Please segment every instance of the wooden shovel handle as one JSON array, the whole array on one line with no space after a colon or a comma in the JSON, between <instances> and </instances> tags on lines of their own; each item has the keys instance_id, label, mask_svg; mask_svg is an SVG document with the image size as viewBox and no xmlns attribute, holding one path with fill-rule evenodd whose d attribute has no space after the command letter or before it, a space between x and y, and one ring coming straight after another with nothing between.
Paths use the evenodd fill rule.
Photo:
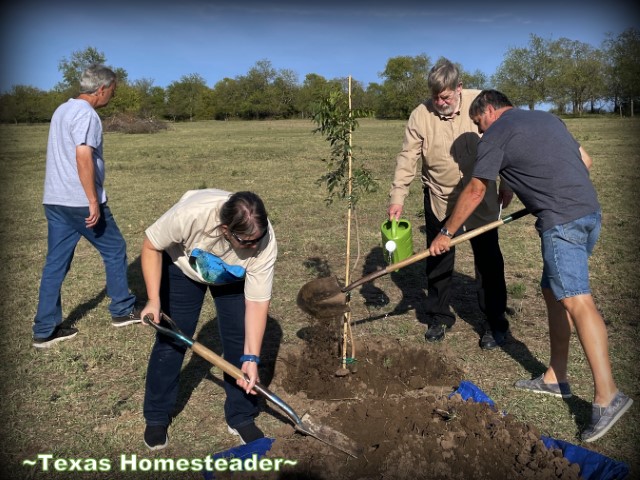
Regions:
<instances>
[{"instance_id":1,"label":"wooden shovel handle","mask_svg":"<svg viewBox=\"0 0 640 480\"><path fill-rule=\"evenodd\" d=\"M241 370L221 357L199 342L194 341L191 347L194 352L237 380L240 379L247 381L247 378ZM273 401L279 405L283 403L277 396L266 387L257 381L253 388L260 394Z\"/></svg>"},{"instance_id":2,"label":"wooden shovel handle","mask_svg":"<svg viewBox=\"0 0 640 480\"><path fill-rule=\"evenodd\" d=\"M200 356L236 379L245 379L245 375L241 370L212 351L199 342L194 342L192 346L191 345L192 350Z\"/></svg>"},{"instance_id":3,"label":"wooden shovel handle","mask_svg":"<svg viewBox=\"0 0 640 480\"><path fill-rule=\"evenodd\" d=\"M427 249L399 262L389 265L383 269L375 271L348 285L341 289L342 292L347 292L363 284L392 272L410 265L430 256L430 251ZM526 209L522 209L508 216L475 229L453 238L450 245L453 246L475 237L481 234L529 214Z\"/></svg>"}]
</instances>

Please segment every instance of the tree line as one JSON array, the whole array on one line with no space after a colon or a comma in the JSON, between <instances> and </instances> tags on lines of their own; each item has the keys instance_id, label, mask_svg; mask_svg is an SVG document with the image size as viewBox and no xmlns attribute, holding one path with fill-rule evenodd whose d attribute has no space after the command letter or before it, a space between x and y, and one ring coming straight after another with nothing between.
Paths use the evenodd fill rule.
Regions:
<instances>
[{"instance_id":1,"label":"tree line","mask_svg":"<svg viewBox=\"0 0 640 480\"><path fill-rule=\"evenodd\" d=\"M541 104L551 104L555 113L579 115L589 112L613 111L621 115L633 116L638 109L640 93L640 30L631 28L616 36L609 34L600 47L564 38L553 40L531 34L528 46L507 49L496 72L490 76L480 71L468 72L459 64L464 88L495 88L504 92L516 105L532 109ZM300 84L297 73L288 69L276 70L267 59L257 62L246 74L220 80L212 87L197 73L185 75L165 88L157 86L149 79L130 80L125 69L115 68L118 78L117 92L111 103L99 112L105 117L123 114L139 118L176 121L311 118L318 104L333 91L346 92L348 78L327 79L315 73L308 73ZM352 78L351 91L353 108L382 119L407 119L412 109L428 96L427 76L433 62L426 54L415 56L401 56L390 58L380 75L382 82L365 84ZM48 122L55 108L67 99L77 95L80 73L91 63L107 63L105 55L92 46L59 61L62 81L49 92L27 85L13 86L10 91L0 95L0 123L29 123Z\"/></svg>"}]
</instances>

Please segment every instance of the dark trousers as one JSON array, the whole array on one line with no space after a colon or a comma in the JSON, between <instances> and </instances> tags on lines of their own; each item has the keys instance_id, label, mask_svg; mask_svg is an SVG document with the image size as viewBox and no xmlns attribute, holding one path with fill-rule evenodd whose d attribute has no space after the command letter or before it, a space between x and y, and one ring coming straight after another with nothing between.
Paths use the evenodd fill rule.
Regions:
<instances>
[{"instance_id":1,"label":"dark trousers","mask_svg":"<svg viewBox=\"0 0 640 480\"><path fill-rule=\"evenodd\" d=\"M161 289L161 310L170 317L185 334L191 337L194 335L207 289L214 299L225 360L239 368L242 366L240 359L244 352L245 325L244 321L245 309L244 286L242 282L221 286L208 286L189 279L173 264L168 256L164 253ZM169 425L176 406L181 368L187 347L158 332L150 357L147 372L143 412L147 425ZM235 429L253 422L258 413L257 396L248 395L236 385L235 379L224 373L224 388L226 395L224 410L227 424Z\"/></svg>"},{"instance_id":2,"label":"dark trousers","mask_svg":"<svg viewBox=\"0 0 640 480\"><path fill-rule=\"evenodd\" d=\"M470 240L474 258L478 305L485 316L491 330L505 331L509 325L505 317L507 297L504 273L504 261L499 245L497 228L486 232ZM450 327L455 323L455 316L450 308L450 299L455 259L455 246L448 252L441 255L427 257L427 264L426 268L428 287L428 302L427 313L429 325L441 324ZM446 220L441 222L435 216L431 208L429 194L425 190L424 205L426 228L427 248L440 231Z\"/></svg>"}]
</instances>

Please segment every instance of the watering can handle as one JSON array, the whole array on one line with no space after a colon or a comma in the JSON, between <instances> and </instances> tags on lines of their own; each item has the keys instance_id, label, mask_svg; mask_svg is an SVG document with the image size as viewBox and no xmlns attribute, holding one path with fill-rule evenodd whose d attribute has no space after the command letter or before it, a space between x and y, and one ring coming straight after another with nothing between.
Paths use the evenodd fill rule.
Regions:
<instances>
[{"instance_id":1,"label":"watering can handle","mask_svg":"<svg viewBox=\"0 0 640 480\"><path fill-rule=\"evenodd\" d=\"M397 227L398 223L396 218L395 217L391 219L391 234L393 239L396 239L397 237Z\"/></svg>"}]
</instances>

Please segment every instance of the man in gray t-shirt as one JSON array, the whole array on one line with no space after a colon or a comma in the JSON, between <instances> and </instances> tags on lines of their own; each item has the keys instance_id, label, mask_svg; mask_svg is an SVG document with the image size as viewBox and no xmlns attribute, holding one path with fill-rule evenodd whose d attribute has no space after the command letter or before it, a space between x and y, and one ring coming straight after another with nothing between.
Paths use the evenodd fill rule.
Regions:
<instances>
[{"instance_id":1,"label":"man in gray t-shirt","mask_svg":"<svg viewBox=\"0 0 640 480\"><path fill-rule=\"evenodd\" d=\"M598 238L601 225L600 206L588 172L593 161L557 117L545 112L516 110L504 94L494 90L483 90L472 103L469 114L484 135L478 145L478 156L472 179L461 194L445 227L450 231L455 232L483 198L488 180L500 173L530 212L537 217L536 227L541 237L543 264L541 287L547 310L550 340L550 359L548 369L538 378L519 380L514 386L526 391L568 398L572 396L567 377L567 369L570 337L574 326L593 375L594 391L591 422L581 435L582 441L591 442L603 436L630 407L633 401L618 389L613 378L609 356L606 326L592 298L589 283L588 259ZM441 234L432 243L429 249L433 256L449 250L451 239Z\"/></svg>"},{"instance_id":2,"label":"man in gray t-shirt","mask_svg":"<svg viewBox=\"0 0 640 480\"><path fill-rule=\"evenodd\" d=\"M113 71L101 65L95 65L85 70L80 81L81 93L77 98L71 99L58 107L52 116L48 140L43 204L48 225L48 250L40 285L38 306L33 325L33 346L37 348L48 348L58 342L72 338L77 334L77 329L63 325L61 294L62 283L71 264L78 241L84 237L98 250L103 259L106 272L106 291L111 300L109 308L114 326L122 326L140 322L138 311L135 307L136 297L128 289L126 243L106 203L107 197L103 187L105 172L102 150L102 126L100 118L94 109L108 105L115 91L116 77Z\"/></svg>"},{"instance_id":3,"label":"man in gray t-shirt","mask_svg":"<svg viewBox=\"0 0 640 480\"><path fill-rule=\"evenodd\" d=\"M505 111L491 129L491 135L483 137L478 144L478 154L473 173L473 177L492 180L492 174L500 172L530 213L537 217L536 228L541 233L556 225L564 224L600 209L595 189L589 177L589 171L582 159L579 143L568 133L565 125L558 117L542 111L528 111L511 108Z\"/></svg>"}]
</instances>

